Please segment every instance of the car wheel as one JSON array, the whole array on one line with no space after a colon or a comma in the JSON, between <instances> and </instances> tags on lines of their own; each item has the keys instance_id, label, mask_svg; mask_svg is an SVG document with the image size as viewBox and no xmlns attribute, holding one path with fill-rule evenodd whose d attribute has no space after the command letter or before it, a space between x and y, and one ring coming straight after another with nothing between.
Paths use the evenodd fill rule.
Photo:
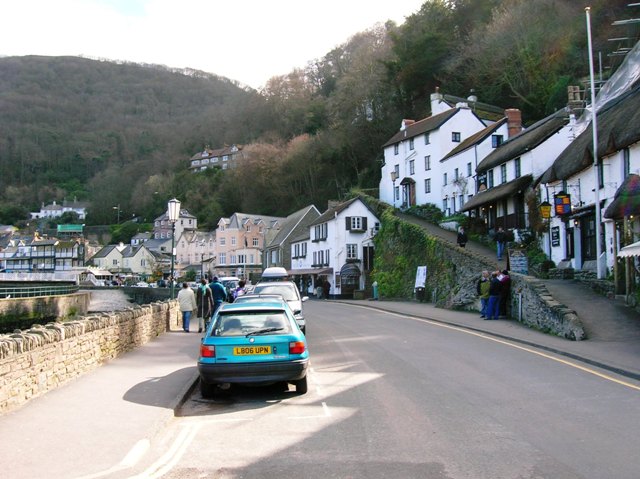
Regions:
<instances>
[{"instance_id":1,"label":"car wheel","mask_svg":"<svg viewBox=\"0 0 640 479\"><path fill-rule=\"evenodd\" d=\"M295 384L296 392L300 394L306 394L308 390L307 376L305 376L305 377L299 380L294 383Z\"/></svg>"},{"instance_id":2,"label":"car wheel","mask_svg":"<svg viewBox=\"0 0 640 479\"><path fill-rule=\"evenodd\" d=\"M200 391L203 398L214 398L216 393L217 387L217 385L207 383L200 379Z\"/></svg>"}]
</instances>

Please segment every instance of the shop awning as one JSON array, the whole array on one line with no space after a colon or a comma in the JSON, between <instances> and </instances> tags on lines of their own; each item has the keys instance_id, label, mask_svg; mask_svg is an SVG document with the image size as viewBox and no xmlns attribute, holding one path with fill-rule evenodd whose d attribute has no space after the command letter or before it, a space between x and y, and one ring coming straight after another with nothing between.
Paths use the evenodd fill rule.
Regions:
<instances>
[{"instance_id":1,"label":"shop awning","mask_svg":"<svg viewBox=\"0 0 640 479\"><path fill-rule=\"evenodd\" d=\"M488 204L493 203L499 200L513 195L519 192L522 192L529 186L533 179L532 175L524 175L524 176L492 188L482 191L478 193L466 202L461 210L462 212L469 211L475 208Z\"/></svg>"},{"instance_id":2,"label":"shop awning","mask_svg":"<svg viewBox=\"0 0 640 479\"><path fill-rule=\"evenodd\" d=\"M633 243L624 247L618 252L617 256L620 258L640 256L640 241Z\"/></svg>"},{"instance_id":3,"label":"shop awning","mask_svg":"<svg viewBox=\"0 0 640 479\"><path fill-rule=\"evenodd\" d=\"M346 278L359 278L362 274L357 264L353 263L348 263L341 267L340 274L341 278L345 279Z\"/></svg>"},{"instance_id":4,"label":"shop awning","mask_svg":"<svg viewBox=\"0 0 640 479\"><path fill-rule=\"evenodd\" d=\"M302 268L298 269L291 269L286 271L290 275L314 275L312 274L321 275L328 275L333 274L333 268Z\"/></svg>"},{"instance_id":5,"label":"shop awning","mask_svg":"<svg viewBox=\"0 0 640 479\"><path fill-rule=\"evenodd\" d=\"M616 220L620 220L629 216L636 216L640 214L640 176L635 174L629 174L618 189L611 204L609 205L604 213L604 217Z\"/></svg>"}]
</instances>

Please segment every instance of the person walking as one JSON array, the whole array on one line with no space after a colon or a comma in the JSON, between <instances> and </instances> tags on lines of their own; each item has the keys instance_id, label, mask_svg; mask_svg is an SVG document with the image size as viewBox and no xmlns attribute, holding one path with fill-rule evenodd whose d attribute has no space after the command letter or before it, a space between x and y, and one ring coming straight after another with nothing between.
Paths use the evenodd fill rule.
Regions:
<instances>
[{"instance_id":1,"label":"person walking","mask_svg":"<svg viewBox=\"0 0 640 479\"><path fill-rule=\"evenodd\" d=\"M497 320L499 317L499 313L500 291L502 285L498 278L498 271L496 271L491 274L489 289L489 297L487 307L486 317L485 320Z\"/></svg>"},{"instance_id":2,"label":"person walking","mask_svg":"<svg viewBox=\"0 0 640 479\"><path fill-rule=\"evenodd\" d=\"M465 228L461 226L458 231L457 238L457 243L460 247L464 248L468 240L467 234L466 233L464 229Z\"/></svg>"},{"instance_id":3,"label":"person walking","mask_svg":"<svg viewBox=\"0 0 640 479\"><path fill-rule=\"evenodd\" d=\"M497 232L495 233L494 240L496 241L497 249L497 259L501 262L503 254L506 241L506 235L502 227L499 227Z\"/></svg>"},{"instance_id":4,"label":"person walking","mask_svg":"<svg viewBox=\"0 0 640 479\"><path fill-rule=\"evenodd\" d=\"M183 328L184 332L189 332L190 323L190 319L193 311L197 309L196 297L193 291L186 282L184 282L180 291L177 296L177 297L182 315Z\"/></svg>"},{"instance_id":5,"label":"person walking","mask_svg":"<svg viewBox=\"0 0 640 479\"><path fill-rule=\"evenodd\" d=\"M199 327L198 332L201 333L210 319L213 309L213 299L211 290L207 283L206 279L202 278L196 294L197 314Z\"/></svg>"},{"instance_id":6,"label":"person walking","mask_svg":"<svg viewBox=\"0 0 640 479\"><path fill-rule=\"evenodd\" d=\"M212 282L210 286L212 293L213 303L213 307L212 316L214 315L220 306L227 298L227 293L226 289L219 280L218 277L214 277Z\"/></svg>"},{"instance_id":7,"label":"person walking","mask_svg":"<svg viewBox=\"0 0 640 479\"><path fill-rule=\"evenodd\" d=\"M327 280L326 279L322 287L323 291L323 299L329 299L330 290L331 286L330 282Z\"/></svg>"},{"instance_id":8,"label":"person walking","mask_svg":"<svg viewBox=\"0 0 640 479\"><path fill-rule=\"evenodd\" d=\"M480 299L481 309L481 314L480 318L486 318L487 316L488 303L489 297L490 284L489 271L483 271L479 280L477 284L477 293Z\"/></svg>"},{"instance_id":9,"label":"person walking","mask_svg":"<svg viewBox=\"0 0 640 479\"><path fill-rule=\"evenodd\" d=\"M506 318L508 315L508 305L510 297L511 283L511 279L507 269L505 269L497 276L501 283L500 296L499 313L500 317Z\"/></svg>"}]
</instances>

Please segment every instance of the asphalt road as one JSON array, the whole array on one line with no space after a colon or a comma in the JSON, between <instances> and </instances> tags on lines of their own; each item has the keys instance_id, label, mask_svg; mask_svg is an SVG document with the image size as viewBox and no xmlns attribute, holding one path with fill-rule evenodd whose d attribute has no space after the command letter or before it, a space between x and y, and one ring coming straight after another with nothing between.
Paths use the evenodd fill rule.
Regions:
<instances>
[{"instance_id":1,"label":"asphalt road","mask_svg":"<svg viewBox=\"0 0 640 479\"><path fill-rule=\"evenodd\" d=\"M205 401L196 390L165 430L161 431L131 468L107 477L168 478L404 478L455 479L536 478L570 479L637 478L640 465L637 437L640 424L640 396L637 390L611 380L611 374L527 347L455 327L340 303L313 301L305 304L312 361L309 393L299 397L293 390L253 389L236 391L226 398Z\"/></svg>"}]
</instances>

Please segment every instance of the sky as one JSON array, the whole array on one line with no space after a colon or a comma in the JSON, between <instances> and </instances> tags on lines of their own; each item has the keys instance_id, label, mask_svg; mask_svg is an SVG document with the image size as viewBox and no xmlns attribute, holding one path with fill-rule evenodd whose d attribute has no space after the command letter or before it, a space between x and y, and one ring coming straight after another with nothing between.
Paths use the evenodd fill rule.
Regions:
<instances>
[{"instance_id":1,"label":"sky","mask_svg":"<svg viewBox=\"0 0 640 479\"><path fill-rule=\"evenodd\" d=\"M401 25L405 18L418 11L425 0L326 0L311 2L306 0L4 0L2 8L2 27L0 31L0 56L42 55L47 56L66 55L164 65L174 68L192 68L227 77L254 88L260 88L273 76L286 74L316 58L321 58L335 47L346 42L353 35L390 19Z\"/></svg>"}]
</instances>

